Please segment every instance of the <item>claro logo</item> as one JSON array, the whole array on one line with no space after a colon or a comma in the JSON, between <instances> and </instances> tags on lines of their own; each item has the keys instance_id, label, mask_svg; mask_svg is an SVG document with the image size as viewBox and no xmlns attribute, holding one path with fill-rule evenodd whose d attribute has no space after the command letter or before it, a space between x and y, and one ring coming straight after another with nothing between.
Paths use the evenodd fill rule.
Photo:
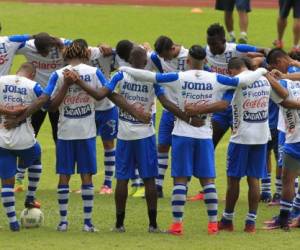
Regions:
<instances>
[{"instance_id":1,"label":"claro logo","mask_svg":"<svg viewBox=\"0 0 300 250\"><path fill-rule=\"evenodd\" d=\"M62 67L63 65L61 61L55 61L51 63L48 63L36 61L32 61L32 63L35 67L39 69L50 70L55 70Z\"/></svg>"}]
</instances>

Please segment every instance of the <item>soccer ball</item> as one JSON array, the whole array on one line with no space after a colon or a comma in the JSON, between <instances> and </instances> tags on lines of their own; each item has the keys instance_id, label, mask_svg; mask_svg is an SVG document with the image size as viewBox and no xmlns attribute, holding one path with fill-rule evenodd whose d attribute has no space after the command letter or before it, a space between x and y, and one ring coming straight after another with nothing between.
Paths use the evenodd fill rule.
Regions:
<instances>
[{"instance_id":1,"label":"soccer ball","mask_svg":"<svg viewBox=\"0 0 300 250\"><path fill-rule=\"evenodd\" d=\"M21 213L20 219L21 217L21 223L22 227L27 228L36 228L41 226L44 222L44 216L41 210L37 208L25 208Z\"/></svg>"}]
</instances>

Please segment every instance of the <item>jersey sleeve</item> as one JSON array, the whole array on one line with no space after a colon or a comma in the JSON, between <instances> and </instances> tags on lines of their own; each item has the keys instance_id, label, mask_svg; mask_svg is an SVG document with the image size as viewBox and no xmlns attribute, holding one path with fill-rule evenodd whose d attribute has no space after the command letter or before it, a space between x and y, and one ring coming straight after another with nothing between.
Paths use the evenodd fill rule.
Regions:
<instances>
[{"instance_id":1,"label":"jersey sleeve","mask_svg":"<svg viewBox=\"0 0 300 250\"><path fill-rule=\"evenodd\" d=\"M295 66L292 66L288 67L288 73L292 74L290 73L296 73L300 72L300 68Z\"/></svg>"},{"instance_id":2,"label":"jersey sleeve","mask_svg":"<svg viewBox=\"0 0 300 250\"><path fill-rule=\"evenodd\" d=\"M8 37L8 40L11 42L23 43L29 40L30 38L31 40L31 36L27 34L23 35L13 35Z\"/></svg>"},{"instance_id":3,"label":"jersey sleeve","mask_svg":"<svg viewBox=\"0 0 300 250\"><path fill-rule=\"evenodd\" d=\"M287 81L283 79L282 79L280 80L279 81L280 85L286 89L287 89Z\"/></svg>"},{"instance_id":4,"label":"jersey sleeve","mask_svg":"<svg viewBox=\"0 0 300 250\"><path fill-rule=\"evenodd\" d=\"M58 75L57 72L53 72L50 76L48 83L46 87L43 92L45 95L52 96L54 90L57 84L58 79Z\"/></svg>"},{"instance_id":5,"label":"jersey sleeve","mask_svg":"<svg viewBox=\"0 0 300 250\"><path fill-rule=\"evenodd\" d=\"M153 86L155 91L155 95L158 97L165 94L163 87L157 84L153 84L155 85Z\"/></svg>"},{"instance_id":6,"label":"jersey sleeve","mask_svg":"<svg viewBox=\"0 0 300 250\"><path fill-rule=\"evenodd\" d=\"M36 97L37 97L41 96L44 92L43 89L39 83L36 83L33 89L33 91Z\"/></svg>"},{"instance_id":7,"label":"jersey sleeve","mask_svg":"<svg viewBox=\"0 0 300 250\"><path fill-rule=\"evenodd\" d=\"M104 75L99 68L98 70L97 68L96 73L97 78L103 87L104 86L105 86L107 82L107 80Z\"/></svg>"},{"instance_id":8,"label":"jersey sleeve","mask_svg":"<svg viewBox=\"0 0 300 250\"><path fill-rule=\"evenodd\" d=\"M232 99L233 99L234 91L235 90L227 90L224 94L223 93L222 100L227 101L229 103L231 103Z\"/></svg>"},{"instance_id":9,"label":"jersey sleeve","mask_svg":"<svg viewBox=\"0 0 300 250\"><path fill-rule=\"evenodd\" d=\"M238 44L236 47L236 49L237 51L242 53L253 52L258 52L257 47L255 46L250 45L246 44Z\"/></svg>"},{"instance_id":10,"label":"jersey sleeve","mask_svg":"<svg viewBox=\"0 0 300 250\"><path fill-rule=\"evenodd\" d=\"M123 72L121 71L117 72L112 78L111 81L107 82L108 83L104 86L107 88L112 92L113 92L118 85L121 80L123 80L124 76Z\"/></svg>"},{"instance_id":11,"label":"jersey sleeve","mask_svg":"<svg viewBox=\"0 0 300 250\"><path fill-rule=\"evenodd\" d=\"M217 82L221 84L222 85L224 85L224 87L232 88L236 88L237 87L239 83L239 79L235 77L231 77L219 74L216 75Z\"/></svg>"},{"instance_id":12,"label":"jersey sleeve","mask_svg":"<svg viewBox=\"0 0 300 250\"><path fill-rule=\"evenodd\" d=\"M177 73L157 73L156 76L156 82L161 84L166 83L174 82L178 80L179 78L179 74Z\"/></svg>"},{"instance_id":13,"label":"jersey sleeve","mask_svg":"<svg viewBox=\"0 0 300 250\"><path fill-rule=\"evenodd\" d=\"M161 61L158 56L155 52L152 52L150 56L151 61L161 74L162 72L163 74L163 70L162 66Z\"/></svg>"}]
</instances>

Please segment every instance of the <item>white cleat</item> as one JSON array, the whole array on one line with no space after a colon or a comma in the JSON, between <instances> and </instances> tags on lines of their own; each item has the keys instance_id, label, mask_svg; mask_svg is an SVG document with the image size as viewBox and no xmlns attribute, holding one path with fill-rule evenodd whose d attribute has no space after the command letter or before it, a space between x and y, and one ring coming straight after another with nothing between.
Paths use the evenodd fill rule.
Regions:
<instances>
[{"instance_id":1,"label":"white cleat","mask_svg":"<svg viewBox=\"0 0 300 250\"><path fill-rule=\"evenodd\" d=\"M57 231L64 232L68 231L68 222L60 222L60 223L57 227Z\"/></svg>"},{"instance_id":2,"label":"white cleat","mask_svg":"<svg viewBox=\"0 0 300 250\"><path fill-rule=\"evenodd\" d=\"M83 231L86 232L99 232L98 228L97 230L93 225L90 225L84 224Z\"/></svg>"}]
</instances>

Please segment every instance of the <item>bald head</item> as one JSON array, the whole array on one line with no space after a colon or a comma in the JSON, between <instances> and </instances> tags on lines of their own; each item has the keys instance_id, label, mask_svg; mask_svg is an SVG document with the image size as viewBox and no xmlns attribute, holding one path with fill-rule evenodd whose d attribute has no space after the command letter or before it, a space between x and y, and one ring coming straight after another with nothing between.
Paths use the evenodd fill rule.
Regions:
<instances>
[{"instance_id":1,"label":"bald head","mask_svg":"<svg viewBox=\"0 0 300 250\"><path fill-rule=\"evenodd\" d=\"M36 73L36 69L32 63L26 62L27 63L23 63L20 67L17 72L17 75L26 77L27 78L33 80L35 77Z\"/></svg>"},{"instance_id":2,"label":"bald head","mask_svg":"<svg viewBox=\"0 0 300 250\"><path fill-rule=\"evenodd\" d=\"M145 68L145 67L147 63L147 55L146 50L140 47L136 46L131 50L129 58L129 62L134 68L138 68L142 69Z\"/></svg>"}]
</instances>

